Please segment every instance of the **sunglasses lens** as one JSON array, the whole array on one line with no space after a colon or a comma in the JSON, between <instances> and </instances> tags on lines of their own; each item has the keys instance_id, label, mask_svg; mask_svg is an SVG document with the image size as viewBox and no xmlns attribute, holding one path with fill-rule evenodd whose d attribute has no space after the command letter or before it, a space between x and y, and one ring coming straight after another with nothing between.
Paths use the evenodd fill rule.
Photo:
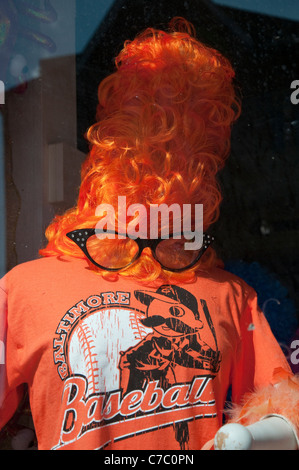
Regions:
<instances>
[{"instance_id":1,"label":"sunglasses lens","mask_svg":"<svg viewBox=\"0 0 299 470\"><path fill-rule=\"evenodd\" d=\"M86 248L90 256L94 262L103 267L109 269L120 269L124 268L133 262L137 257L139 252L139 248L137 244L134 240L129 238L124 239L98 238L95 234L94 236L89 237L86 243Z\"/></svg>"},{"instance_id":2,"label":"sunglasses lens","mask_svg":"<svg viewBox=\"0 0 299 470\"><path fill-rule=\"evenodd\" d=\"M184 238L178 239L169 238L161 241L157 246L155 252L156 257L159 262L166 268L171 269L169 270L183 269L188 267L193 264L198 257L201 250L185 250L185 243L189 241Z\"/></svg>"}]
</instances>

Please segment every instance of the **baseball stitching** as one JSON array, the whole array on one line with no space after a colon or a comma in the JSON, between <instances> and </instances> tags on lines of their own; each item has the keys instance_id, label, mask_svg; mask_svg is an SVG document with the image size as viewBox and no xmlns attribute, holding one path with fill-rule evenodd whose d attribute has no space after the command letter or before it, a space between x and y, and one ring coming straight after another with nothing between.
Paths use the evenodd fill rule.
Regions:
<instances>
[{"instance_id":1,"label":"baseball stitching","mask_svg":"<svg viewBox=\"0 0 299 470\"><path fill-rule=\"evenodd\" d=\"M88 388L90 393L95 393L99 385L99 368L97 358L96 347L93 340L93 335L88 324L84 323L78 325L78 329L77 331L80 347L83 352L84 361L86 369L88 384Z\"/></svg>"},{"instance_id":2,"label":"baseball stitching","mask_svg":"<svg viewBox=\"0 0 299 470\"><path fill-rule=\"evenodd\" d=\"M130 321L130 323L135 339L142 340L148 333L143 326L138 320L141 316L141 314L136 313L138 312L130 311L129 317Z\"/></svg>"}]
</instances>

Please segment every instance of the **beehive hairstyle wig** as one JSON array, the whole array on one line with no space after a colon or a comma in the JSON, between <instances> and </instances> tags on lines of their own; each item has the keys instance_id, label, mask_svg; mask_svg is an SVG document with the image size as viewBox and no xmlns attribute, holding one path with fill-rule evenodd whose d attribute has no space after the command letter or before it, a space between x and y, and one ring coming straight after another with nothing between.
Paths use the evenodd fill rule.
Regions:
<instances>
[{"instance_id":1,"label":"beehive hairstyle wig","mask_svg":"<svg viewBox=\"0 0 299 470\"><path fill-rule=\"evenodd\" d=\"M233 82L234 72L229 61L217 51L196 40L193 26L182 18L174 18L167 32L150 28L138 35L134 40L125 42L124 47L115 60L116 70L101 82L98 89L98 103L96 121L86 133L91 148L81 170L81 182L77 205L61 216L56 217L46 231L48 245L39 252L44 256L67 255L79 258L85 257L76 245L66 237L66 233L74 229L95 227L99 219L95 214L97 206L102 203L108 203L117 208L118 196L126 196L127 206L138 202L148 208L150 204L203 204L204 232L218 219L221 196L216 178L217 171L222 168L230 150L230 139L232 123L238 118L240 106ZM113 280L119 275L132 277L146 282L165 279L188 281L194 279L196 270L214 266L216 257L214 251L210 248L196 267L182 273L170 273L163 270L146 249L139 260L125 270L112 274L89 266L104 277Z\"/></svg>"}]
</instances>

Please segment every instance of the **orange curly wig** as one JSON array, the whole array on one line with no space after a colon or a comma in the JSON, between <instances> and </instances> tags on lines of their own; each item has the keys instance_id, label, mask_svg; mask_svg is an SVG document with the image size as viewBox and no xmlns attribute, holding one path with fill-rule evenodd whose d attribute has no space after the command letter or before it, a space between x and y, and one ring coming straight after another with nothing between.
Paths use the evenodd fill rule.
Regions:
<instances>
[{"instance_id":1,"label":"orange curly wig","mask_svg":"<svg viewBox=\"0 0 299 470\"><path fill-rule=\"evenodd\" d=\"M48 246L39 252L44 256L63 255L84 258L84 254L66 236L66 232L80 228L94 228L99 218L95 216L96 207L102 203L109 203L116 208L118 195L126 196L127 206L138 202L148 208L150 204L203 204L204 232L218 218L221 195L216 177L230 151L231 126L240 114L240 103L233 83L234 71L229 61L217 51L204 45L195 38L193 26L185 20L176 18L172 21L169 32L149 28L132 41L126 41L123 49L115 60L116 71L99 84L96 123L87 131L87 138L90 143L90 151L81 171L81 183L77 205L62 216L57 216L46 231ZM138 261L118 274L112 274L90 266L106 278L116 279L118 275L129 276L148 282L156 279L188 281L193 279L198 268L209 267L215 264L216 256L212 249L208 250L197 267L182 273L171 273L162 270L146 248Z\"/></svg>"}]
</instances>

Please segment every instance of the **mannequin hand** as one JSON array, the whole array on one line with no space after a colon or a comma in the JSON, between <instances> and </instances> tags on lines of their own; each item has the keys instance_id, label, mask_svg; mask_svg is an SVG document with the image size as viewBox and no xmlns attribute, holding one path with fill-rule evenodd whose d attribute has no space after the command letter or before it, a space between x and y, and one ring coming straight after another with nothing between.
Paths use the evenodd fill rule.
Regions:
<instances>
[{"instance_id":1,"label":"mannequin hand","mask_svg":"<svg viewBox=\"0 0 299 470\"><path fill-rule=\"evenodd\" d=\"M215 437L214 444L215 450L298 450L298 443L293 428L282 416L276 415L272 415L246 427L240 424L232 423L225 425L218 431Z\"/></svg>"}]
</instances>

